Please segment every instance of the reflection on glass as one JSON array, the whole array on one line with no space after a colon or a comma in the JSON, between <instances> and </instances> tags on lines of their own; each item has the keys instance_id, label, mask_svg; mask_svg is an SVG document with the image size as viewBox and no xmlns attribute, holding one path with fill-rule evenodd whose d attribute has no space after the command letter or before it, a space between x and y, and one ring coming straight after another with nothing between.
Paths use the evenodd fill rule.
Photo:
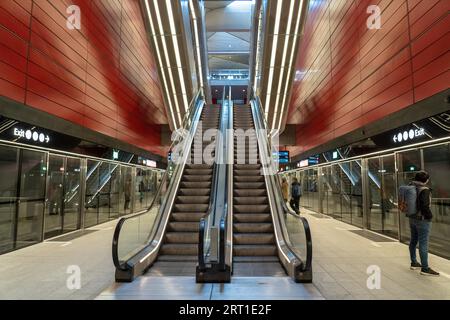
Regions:
<instances>
[{"instance_id":1,"label":"reflection on glass","mask_svg":"<svg viewBox=\"0 0 450 320\"><path fill-rule=\"evenodd\" d=\"M94 225L98 223L98 208L99 204L98 200L99 180L99 171L100 161L88 160L87 165L88 171L86 179L85 198L85 217L84 226L89 227Z\"/></svg>"},{"instance_id":2,"label":"reflection on glass","mask_svg":"<svg viewBox=\"0 0 450 320\"><path fill-rule=\"evenodd\" d=\"M44 237L47 238L53 237L62 233L63 215L63 200L64 174L65 170L64 163L64 158L59 156L51 155L49 157L48 179L47 188L47 203L45 215L45 232Z\"/></svg>"},{"instance_id":3,"label":"reflection on glass","mask_svg":"<svg viewBox=\"0 0 450 320\"><path fill-rule=\"evenodd\" d=\"M81 179L81 163L80 159L72 158L67 158L64 183L64 215L63 232L68 232L76 230L80 228L80 213L81 193L80 189Z\"/></svg>"},{"instance_id":4,"label":"reflection on glass","mask_svg":"<svg viewBox=\"0 0 450 320\"><path fill-rule=\"evenodd\" d=\"M29 150L22 150L21 165L20 200L18 208L16 248L23 247L38 242L42 240L42 224L45 196L46 162L46 154L42 152L38 152Z\"/></svg>"},{"instance_id":5,"label":"reflection on glass","mask_svg":"<svg viewBox=\"0 0 450 320\"><path fill-rule=\"evenodd\" d=\"M0 179L0 254L12 250L14 247L14 238L16 206L17 195L18 161L18 150L14 148L0 146L0 175L3 179Z\"/></svg>"}]
</instances>

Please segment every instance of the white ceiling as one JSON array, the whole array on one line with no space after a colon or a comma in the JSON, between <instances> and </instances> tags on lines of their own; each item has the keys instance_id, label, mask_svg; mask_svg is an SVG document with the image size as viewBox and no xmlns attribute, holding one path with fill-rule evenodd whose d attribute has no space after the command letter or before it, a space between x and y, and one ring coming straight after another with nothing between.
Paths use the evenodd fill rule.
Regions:
<instances>
[{"instance_id":1,"label":"white ceiling","mask_svg":"<svg viewBox=\"0 0 450 320\"><path fill-rule=\"evenodd\" d=\"M207 43L209 58L209 70L228 69L249 69L250 34L253 8L253 1L223 1L205 0L206 18Z\"/></svg>"}]
</instances>

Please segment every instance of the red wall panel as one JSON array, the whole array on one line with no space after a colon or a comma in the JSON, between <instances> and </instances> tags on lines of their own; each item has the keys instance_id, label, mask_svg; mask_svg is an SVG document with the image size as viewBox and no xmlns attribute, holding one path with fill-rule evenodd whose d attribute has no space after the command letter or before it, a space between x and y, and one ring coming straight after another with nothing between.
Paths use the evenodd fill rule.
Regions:
<instances>
[{"instance_id":1,"label":"red wall panel","mask_svg":"<svg viewBox=\"0 0 450 320\"><path fill-rule=\"evenodd\" d=\"M7 97L48 113L155 153L164 155L164 150L160 146L160 125L167 123L155 62L147 38L145 27L138 0L73 0L9 0L0 2L0 94ZM66 25L68 15L66 11L68 6L74 4L81 8L81 30L69 30Z\"/></svg>"},{"instance_id":2,"label":"red wall panel","mask_svg":"<svg viewBox=\"0 0 450 320\"><path fill-rule=\"evenodd\" d=\"M297 146L289 149L293 155L304 152L409 106L448 88L450 83L450 56L449 52L450 34L449 1L445 0L317 0L311 2L295 69L301 72L302 78L294 83L288 118L288 123L297 125ZM367 9L369 5L378 5L381 9L381 30L369 29L366 23L369 16Z\"/></svg>"}]
</instances>

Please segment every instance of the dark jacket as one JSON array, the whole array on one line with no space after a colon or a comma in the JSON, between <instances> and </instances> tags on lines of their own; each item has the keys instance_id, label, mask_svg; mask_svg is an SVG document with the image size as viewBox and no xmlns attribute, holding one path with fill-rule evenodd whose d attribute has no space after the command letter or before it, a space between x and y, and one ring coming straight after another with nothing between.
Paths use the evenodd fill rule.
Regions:
<instances>
[{"instance_id":1,"label":"dark jacket","mask_svg":"<svg viewBox=\"0 0 450 320\"><path fill-rule=\"evenodd\" d=\"M431 210L430 205L431 207L431 189L425 186L422 182L414 181L412 183L421 189L421 190L418 196L418 210L423 217L427 220L431 220L433 216Z\"/></svg>"}]
</instances>

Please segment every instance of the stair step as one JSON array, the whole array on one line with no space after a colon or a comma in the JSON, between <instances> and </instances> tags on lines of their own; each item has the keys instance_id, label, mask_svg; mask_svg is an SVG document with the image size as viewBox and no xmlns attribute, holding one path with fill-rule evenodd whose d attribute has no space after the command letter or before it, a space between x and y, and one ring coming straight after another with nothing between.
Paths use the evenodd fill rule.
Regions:
<instances>
[{"instance_id":1,"label":"stair step","mask_svg":"<svg viewBox=\"0 0 450 320\"><path fill-rule=\"evenodd\" d=\"M181 181L180 186L181 184L181 188L188 188L193 189L197 188L202 189L210 188L211 186L211 181L207 182L208 181L202 182L195 182Z\"/></svg>"},{"instance_id":2,"label":"stair step","mask_svg":"<svg viewBox=\"0 0 450 320\"><path fill-rule=\"evenodd\" d=\"M157 259L157 261L172 262L194 262L198 261L198 259L197 255L159 255Z\"/></svg>"},{"instance_id":3,"label":"stair step","mask_svg":"<svg viewBox=\"0 0 450 320\"><path fill-rule=\"evenodd\" d=\"M236 164L233 166L234 170L260 170L261 168L261 164Z\"/></svg>"},{"instance_id":4,"label":"stair step","mask_svg":"<svg viewBox=\"0 0 450 320\"><path fill-rule=\"evenodd\" d=\"M212 175L183 175L182 180L182 181L191 182L206 182L211 181L212 177Z\"/></svg>"},{"instance_id":5,"label":"stair step","mask_svg":"<svg viewBox=\"0 0 450 320\"><path fill-rule=\"evenodd\" d=\"M273 232L273 224L271 223L233 223L233 228L234 232L241 233L266 233Z\"/></svg>"},{"instance_id":6,"label":"stair step","mask_svg":"<svg viewBox=\"0 0 450 320\"><path fill-rule=\"evenodd\" d=\"M198 243L199 237L199 236L198 232L167 232L165 235L165 242L168 243L190 244L194 243Z\"/></svg>"},{"instance_id":7,"label":"stair step","mask_svg":"<svg viewBox=\"0 0 450 320\"><path fill-rule=\"evenodd\" d=\"M176 199L176 204L209 204L209 196L177 196Z\"/></svg>"},{"instance_id":8,"label":"stair step","mask_svg":"<svg viewBox=\"0 0 450 320\"><path fill-rule=\"evenodd\" d=\"M168 229L168 231L179 232L198 232L199 228L199 222L181 222L171 221L173 222L169 222Z\"/></svg>"},{"instance_id":9,"label":"stair step","mask_svg":"<svg viewBox=\"0 0 450 320\"><path fill-rule=\"evenodd\" d=\"M184 174L191 175L212 175L213 168L210 169L185 169Z\"/></svg>"},{"instance_id":10,"label":"stair step","mask_svg":"<svg viewBox=\"0 0 450 320\"><path fill-rule=\"evenodd\" d=\"M270 213L238 213L240 214L235 213L234 215L233 213L233 222L236 223L262 223L267 222L265 223L270 223L272 222L272 218Z\"/></svg>"},{"instance_id":11,"label":"stair step","mask_svg":"<svg viewBox=\"0 0 450 320\"><path fill-rule=\"evenodd\" d=\"M234 233L233 238L233 242L238 245L241 244L270 244L268 245L276 243L275 242L275 237L273 233Z\"/></svg>"},{"instance_id":12,"label":"stair step","mask_svg":"<svg viewBox=\"0 0 450 320\"><path fill-rule=\"evenodd\" d=\"M236 205L255 205L268 204L268 198L264 196L259 196L261 197L256 196L252 196L250 197L234 197L233 202Z\"/></svg>"},{"instance_id":13,"label":"stair step","mask_svg":"<svg viewBox=\"0 0 450 320\"><path fill-rule=\"evenodd\" d=\"M212 169L213 167L212 165L204 164L186 164L185 167L185 169Z\"/></svg>"},{"instance_id":14,"label":"stair step","mask_svg":"<svg viewBox=\"0 0 450 320\"><path fill-rule=\"evenodd\" d=\"M206 213L207 210L209 205L207 204L181 204L175 203L173 207L173 211L176 212L191 212Z\"/></svg>"},{"instance_id":15,"label":"stair step","mask_svg":"<svg viewBox=\"0 0 450 320\"><path fill-rule=\"evenodd\" d=\"M263 182L234 182L234 188L239 189L264 189L265 191L265 183Z\"/></svg>"},{"instance_id":16,"label":"stair step","mask_svg":"<svg viewBox=\"0 0 450 320\"><path fill-rule=\"evenodd\" d=\"M263 263L278 262L279 264L279 259L276 255L274 256L241 256L233 257L233 262L236 263Z\"/></svg>"},{"instance_id":17,"label":"stair step","mask_svg":"<svg viewBox=\"0 0 450 320\"><path fill-rule=\"evenodd\" d=\"M198 223L202 217L203 218L206 214L202 212L173 212L171 216L171 221L178 222L194 222Z\"/></svg>"},{"instance_id":18,"label":"stair step","mask_svg":"<svg viewBox=\"0 0 450 320\"><path fill-rule=\"evenodd\" d=\"M258 175L256 176L234 176L234 181L237 182L264 182L264 176Z\"/></svg>"},{"instance_id":19,"label":"stair step","mask_svg":"<svg viewBox=\"0 0 450 320\"><path fill-rule=\"evenodd\" d=\"M233 252L234 256L276 256L277 254L277 249L276 245L234 245L233 248Z\"/></svg>"},{"instance_id":20,"label":"stair step","mask_svg":"<svg viewBox=\"0 0 450 320\"><path fill-rule=\"evenodd\" d=\"M234 189L234 196L239 197L252 197L267 196L267 194L265 188L263 189Z\"/></svg>"},{"instance_id":21,"label":"stair step","mask_svg":"<svg viewBox=\"0 0 450 320\"><path fill-rule=\"evenodd\" d=\"M162 255L176 255L180 256L185 255L193 255L197 256L198 252L198 245L196 244L179 244L169 243L167 244L163 244L161 248L160 253Z\"/></svg>"},{"instance_id":22,"label":"stair step","mask_svg":"<svg viewBox=\"0 0 450 320\"><path fill-rule=\"evenodd\" d=\"M251 212L260 213L265 213L270 211L270 208L268 204L248 205L244 205L234 204L233 207L233 211L236 213L253 213Z\"/></svg>"},{"instance_id":23,"label":"stair step","mask_svg":"<svg viewBox=\"0 0 450 320\"><path fill-rule=\"evenodd\" d=\"M261 175L261 171L260 169L250 170L235 169L234 171L233 169L234 176L256 176Z\"/></svg>"},{"instance_id":24,"label":"stair step","mask_svg":"<svg viewBox=\"0 0 450 320\"><path fill-rule=\"evenodd\" d=\"M197 189L190 188L192 189L186 188L180 188L178 194L180 196L207 196L209 199L210 189L208 188L195 188Z\"/></svg>"}]
</instances>

